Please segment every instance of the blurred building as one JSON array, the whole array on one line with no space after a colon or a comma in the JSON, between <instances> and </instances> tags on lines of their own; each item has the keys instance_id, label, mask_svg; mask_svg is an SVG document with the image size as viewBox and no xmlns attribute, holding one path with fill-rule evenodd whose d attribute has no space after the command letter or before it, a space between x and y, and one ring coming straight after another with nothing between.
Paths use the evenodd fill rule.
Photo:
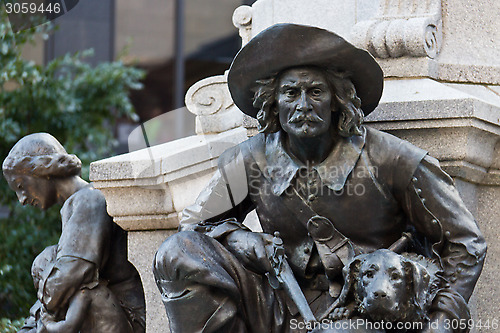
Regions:
<instances>
[{"instance_id":1,"label":"blurred building","mask_svg":"<svg viewBox=\"0 0 500 333\"><path fill-rule=\"evenodd\" d=\"M40 63L49 61L57 56L93 48L95 56L87 60L92 64L121 58L124 62L146 70L147 74L143 90L131 92L131 99L142 122L183 106L183 97L186 90L194 83L203 78L224 73L242 43L237 30L232 24L232 12L242 4L252 4L256 0L150 0L144 1L122 0L81 0L71 11L55 20L60 29L46 41L24 50L25 56ZM187 112L179 112L180 118L175 126L178 134L188 135L194 132L194 121ZM138 124L132 124L122 121L116 131L121 143L125 144L128 133Z\"/></svg>"}]
</instances>

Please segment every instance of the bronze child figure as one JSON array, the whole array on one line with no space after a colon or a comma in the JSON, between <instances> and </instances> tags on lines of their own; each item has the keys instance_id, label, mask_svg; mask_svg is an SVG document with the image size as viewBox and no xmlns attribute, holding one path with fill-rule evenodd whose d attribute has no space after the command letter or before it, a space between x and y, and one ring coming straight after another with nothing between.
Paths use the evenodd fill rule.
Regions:
<instances>
[{"instance_id":1,"label":"bronze child figure","mask_svg":"<svg viewBox=\"0 0 500 333\"><path fill-rule=\"evenodd\" d=\"M105 333L114 332L133 333L132 327L128 321L124 312L115 296L111 292L105 285L105 281L80 286L82 288L75 293L69 301L68 309L64 313L60 313L55 316L42 311L41 320L44 332L49 333ZM53 245L48 247L37 256L34 261L32 267L32 275L35 287L40 295L43 291L44 278L48 274L55 263L57 249L57 245Z\"/></svg>"}]
</instances>

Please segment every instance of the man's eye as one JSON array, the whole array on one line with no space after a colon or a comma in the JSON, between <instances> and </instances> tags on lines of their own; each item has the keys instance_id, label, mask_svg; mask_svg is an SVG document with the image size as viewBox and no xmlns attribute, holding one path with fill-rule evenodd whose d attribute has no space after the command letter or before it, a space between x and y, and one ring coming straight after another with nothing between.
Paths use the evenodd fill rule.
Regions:
<instances>
[{"instance_id":1,"label":"man's eye","mask_svg":"<svg viewBox=\"0 0 500 333\"><path fill-rule=\"evenodd\" d=\"M401 274L397 273L393 273L391 276L392 281L393 280L397 280L401 279L402 275L401 277Z\"/></svg>"},{"instance_id":2,"label":"man's eye","mask_svg":"<svg viewBox=\"0 0 500 333\"><path fill-rule=\"evenodd\" d=\"M365 277L369 278L373 278L374 274L374 272L372 271L369 271L365 272Z\"/></svg>"},{"instance_id":3,"label":"man's eye","mask_svg":"<svg viewBox=\"0 0 500 333\"><path fill-rule=\"evenodd\" d=\"M288 97L292 97L296 96L296 91L292 89L289 89L285 91L285 95Z\"/></svg>"},{"instance_id":4,"label":"man's eye","mask_svg":"<svg viewBox=\"0 0 500 333\"><path fill-rule=\"evenodd\" d=\"M314 89L311 90L311 95L316 97L321 95L322 94L322 90L318 88Z\"/></svg>"}]
</instances>

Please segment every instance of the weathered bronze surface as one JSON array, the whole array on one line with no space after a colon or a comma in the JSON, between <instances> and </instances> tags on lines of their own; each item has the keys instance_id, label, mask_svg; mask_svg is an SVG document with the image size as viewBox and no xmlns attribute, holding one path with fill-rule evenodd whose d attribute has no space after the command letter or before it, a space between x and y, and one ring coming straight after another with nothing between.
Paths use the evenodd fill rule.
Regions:
<instances>
[{"instance_id":1,"label":"weathered bronze surface","mask_svg":"<svg viewBox=\"0 0 500 333\"><path fill-rule=\"evenodd\" d=\"M235 103L241 110L259 121L261 133L220 155L218 170L195 204L184 210L179 232L166 240L156 254L153 270L170 322L172 332L317 332L348 332L352 330L312 326L315 319L328 318L332 320L403 320L425 322L421 332L452 332L449 320L468 320L470 316L467 304L482 268L486 252L486 243L474 219L463 203L450 177L441 170L437 161L423 150L393 136L362 125L363 117L377 106L382 92L383 74L375 60L366 52L354 47L335 34L321 29L290 24L272 26L251 40L235 58L228 76L228 84ZM256 209L264 233L252 232L241 223L251 209ZM423 299L421 310L400 305L401 314L392 307L413 292L416 303ZM368 280L388 270L399 285L380 290L376 285L390 284L387 279L377 277L373 287ZM391 247L411 252L410 258L428 258L423 261L404 259L390 251L373 252ZM356 271L358 294L353 294L345 285ZM425 276L423 265L427 260L438 268ZM369 328L366 321L353 332L380 332ZM410 233L412 242L405 248L401 236ZM419 281L430 281L432 275L433 283L421 283L422 289L410 287ZM407 280L411 272L422 272L422 276ZM378 263L366 264L362 259L378 259ZM295 281L302 290L293 295ZM290 281L287 266L293 273L294 281ZM394 296L388 297L391 288Z\"/></svg>"},{"instance_id":2,"label":"weathered bronze surface","mask_svg":"<svg viewBox=\"0 0 500 333\"><path fill-rule=\"evenodd\" d=\"M22 138L11 150L3 164L3 171L11 189L15 191L21 203L46 209L57 203L61 204L62 232L55 253L52 247L46 249L43 256L37 260L33 266L35 285L38 291L38 301L32 308L28 320L20 332L145 332L145 304L142 286L137 270L127 261L127 234L114 223L106 211L106 203L103 195L80 177L81 161L74 155L68 154L59 142L47 133L35 133Z\"/></svg>"}]
</instances>

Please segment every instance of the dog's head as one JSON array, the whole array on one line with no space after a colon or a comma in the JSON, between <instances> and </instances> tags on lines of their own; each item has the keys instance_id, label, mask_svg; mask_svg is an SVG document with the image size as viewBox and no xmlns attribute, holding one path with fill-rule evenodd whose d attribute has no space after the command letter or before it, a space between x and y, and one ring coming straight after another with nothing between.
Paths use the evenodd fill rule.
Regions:
<instances>
[{"instance_id":1,"label":"dog's head","mask_svg":"<svg viewBox=\"0 0 500 333\"><path fill-rule=\"evenodd\" d=\"M344 269L345 284L340 299L341 303L345 303L349 295L353 294L359 312L374 320L397 321L409 321L422 320L426 317L428 308L434 295L436 279L427 267L416 261L388 250L382 249L369 254L365 254L355 257Z\"/></svg>"}]
</instances>

